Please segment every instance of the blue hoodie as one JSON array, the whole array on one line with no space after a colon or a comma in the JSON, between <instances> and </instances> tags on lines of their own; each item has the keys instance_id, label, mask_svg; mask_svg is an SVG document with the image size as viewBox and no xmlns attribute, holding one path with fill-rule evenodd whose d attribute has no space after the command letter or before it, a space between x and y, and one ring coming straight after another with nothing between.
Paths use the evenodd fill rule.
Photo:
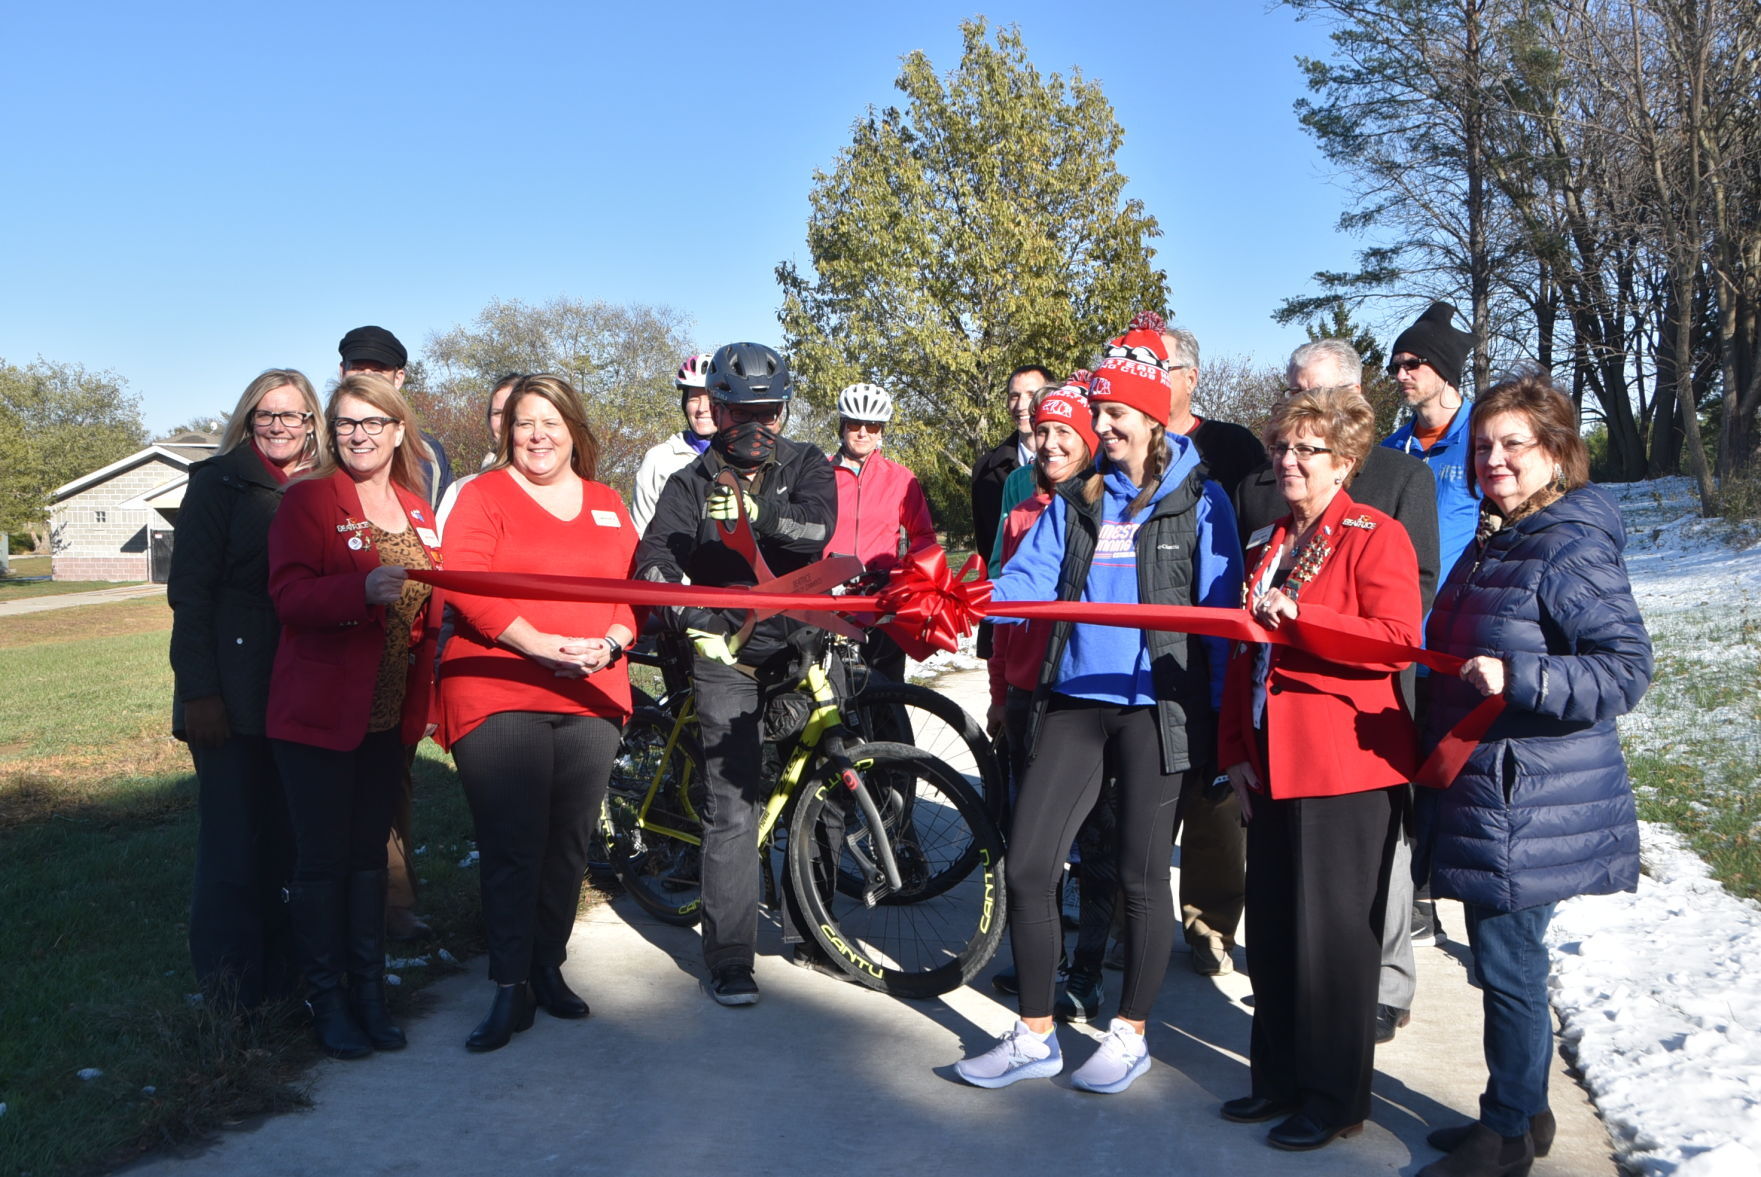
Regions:
<instances>
[{"instance_id":1,"label":"blue hoodie","mask_svg":"<svg viewBox=\"0 0 1761 1177\"><path fill-rule=\"evenodd\" d=\"M1200 460L1192 441L1184 436L1170 436L1171 461L1148 505L1127 520L1126 513L1139 488L1103 458L1098 465L1105 479L1098 545L1080 598L1081 602L1138 604L1136 533L1162 499L1185 480ZM1062 694L1126 706L1143 706L1156 703L1146 638L1140 629L1078 623L1072 627L1054 688ZM1243 572L1235 519L1227 496L1216 483L1207 480L1196 508L1197 540L1193 577L1198 604L1226 608L1239 607ZM1054 600L1064 555L1068 504L1056 495L993 583L994 602ZM1228 645L1224 639L1203 638L1209 663L1212 707L1220 708Z\"/></svg>"}]
</instances>

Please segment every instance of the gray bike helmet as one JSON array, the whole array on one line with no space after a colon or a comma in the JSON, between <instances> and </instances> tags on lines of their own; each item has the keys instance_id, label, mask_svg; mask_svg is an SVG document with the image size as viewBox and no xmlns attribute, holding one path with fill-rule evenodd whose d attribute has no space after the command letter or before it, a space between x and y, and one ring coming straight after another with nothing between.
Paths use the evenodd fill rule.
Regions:
<instances>
[{"instance_id":1,"label":"gray bike helmet","mask_svg":"<svg viewBox=\"0 0 1761 1177\"><path fill-rule=\"evenodd\" d=\"M751 341L724 345L714 353L709 366L707 385L713 400L730 403L788 402L792 395L792 383L787 364L779 352Z\"/></svg>"}]
</instances>

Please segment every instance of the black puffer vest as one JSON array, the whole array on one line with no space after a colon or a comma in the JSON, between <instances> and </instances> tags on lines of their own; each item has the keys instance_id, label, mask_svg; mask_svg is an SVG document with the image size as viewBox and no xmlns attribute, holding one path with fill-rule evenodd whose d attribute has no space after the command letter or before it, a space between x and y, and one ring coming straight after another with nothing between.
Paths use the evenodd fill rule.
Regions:
<instances>
[{"instance_id":1,"label":"black puffer vest","mask_svg":"<svg viewBox=\"0 0 1761 1177\"><path fill-rule=\"evenodd\" d=\"M1179 632L1145 630L1155 691L1164 772L1171 773L1209 764L1214 755L1215 722L1210 700L1209 662L1202 644ZM1198 539L1197 512L1206 479L1202 465L1160 499L1135 535L1139 604L1197 605L1193 561ZM1079 601L1098 542L1102 501L1086 502L1081 491L1086 479L1071 478L1056 488L1066 505L1066 526L1057 600ZM1073 622L1054 623L1034 697L1028 736L1031 758L1037 751L1037 732L1056 684Z\"/></svg>"}]
</instances>

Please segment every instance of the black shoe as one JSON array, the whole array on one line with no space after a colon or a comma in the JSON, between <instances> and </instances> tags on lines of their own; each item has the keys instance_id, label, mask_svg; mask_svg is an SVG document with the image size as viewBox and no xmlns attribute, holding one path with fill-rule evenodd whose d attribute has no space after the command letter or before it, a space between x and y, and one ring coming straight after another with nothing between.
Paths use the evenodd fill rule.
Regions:
<instances>
[{"instance_id":1,"label":"black shoe","mask_svg":"<svg viewBox=\"0 0 1761 1177\"><path fill-rule=\"evenodd\" d=\"M1295 1103L1251 1095L1230 1100L1221 1105L1221 1114L1224 1119L1238 1123L1256 1123L1288 1116L1296 1110Z\"/></svg>"},{"instance_id":2,"label":"black shoe","mask_svg":"<svg viewBox=\"0 0 1761 1177\"><path fill-rule=\"evenodd\" d=\"M1287 1151L1309 1151L1321 1148L1337 1138L1349 1137L1362 1131L1363 1121L1344 1125L1327 1125L1305 1113L1296 1113L1270 1130L1266 1140L1272 1147Z\"/></svg>"},{"instance_id":3,"label":"black shoe","mask_svg":"<svg viewBox=\"0 0 1761 1177\"><path fill-rule=\"evenodd\" d=\"M1375 1043L1384 1045L1395 1038L1397 1030L1409 1024L1411 1019L1409 1010L1397 1008L1384 1004L1377 1005Z\"/></svg>"},{"instance_id":4,"label":"black shoe","mask_svg":"<svg viewBox=\"0 0 1761 1177\"><path fill-rule=\"evenodd\" d=\"M362 1058L372 1053L374 1046L350 1013L346 994L339 988L312 991L307 1003L312 1015L314 1039L327 1056L334 1058L349 1060Z\"/></svg>"},{"instance_id":5,"label":"black shoe","mask_svg":"<svg viewBox=\"0 0 1761 1177\"><path fill-rule=\"evenodd\" d=\"M1529 1172L1536 1155L1534 1143L1528 1133L1515 1137L1503 1137L1480 1122L1470 1125L1457 1146L1445 1157L1421 1169L1416 1177L1521 1177Z\"/></svg>"},{"instance_id":6,"label":"black shoe","mask_svg":"<svg viewBox=\"0 0 1761 1177\"><path fill-rule=\"evenodd\" d=\"M1529 1122L1529 1133L1533 1143L1535 1157L1544 1159L1549 1153L1556 1134L1557 1125L1554 1114L1548 1109L1532 1117ZM1444 1153L1451 1153L1465 1141L1475 1126L1474 1122L1453 1127L1435 1130L1427 1136L1427 1143L1433 1148Z\"/></svg>"},{"instance_id":7,"label":"black shoe","mask_svg":"<svg viewBox=\"0 0 1761 1177\"><path fill-rule=\"evenodd\" d=\"M719 1004L730 1007L754 1005L758 1002L760 994L751 968L743 965L727 965L715 971L710 982L711 997Z\"/></svg>"},{"instance_id":8,"label":"black shoe","mask_svg":"<svg viewBox=\"0 0 1761 1177\"><path fill-rule=\"evenodd\" d=\"M352 980L348 998L349 1009L375 1050L390 1051L403 1049L407 1044L407 1039L402 1029L391 1021L385 1002L382 980L357 978Z\"/></svg>"},{"instance_id":9,"label":"black shoe","mask_svg":"<svg viewBox=\"0 0 1761 1177\"><path fill-rule=\"evenodd\" d=\"M790 957L790 963L798 967L851 983L857 983L856 978L846 971L822 948L815 942L805 941L795 945Z\"/></svg>"},{"instance_id":10,"label":"black shoe","mask_svg":"<svg viewBox=\"0 0 1761 1177\"><path fill-rule=\"evenodd\" d=\"M552 1016L561 1019L579 1019L588 1017L590 1012L587 1002L574 993L565 982L559 965L541 965L532 967L530 985L536 1004Z\"/></svg>"},{"instance_id":11,"label":"black shoe","mask_svg":"<svg viewBox=\"0 0 1761 1177\"><path fill-rule=\"evenodd\" d=\"M355 1018L376 1050L401 1050L407 1043L404 1031L392 1022L386 1006L383 982L384 960L386 869L353 872L348 876L346 889L348 929L346 948L350 981L349 1004Z\"/></svg>"},{"instance_id":12,"label":"black shoe","mask_svg":"<svg viewBox=\"0 0 1761 1177\"><path fill-rule=\"evenodd\" d=\"M519 983L512 985L498 985L490 1011L468 1037L466 1043L467 1049L474 1052L486 1052L499 1049L507 1045L514 1033L527 1030L534 1024L536 1005L529 983Z\"/></svg>"},{"instance_id":13,"label":"black shoe","mask_svg":"<svg viewBox=\"0 0 1761 1177\"><path fill-rule=\"evenodd\" d=\"M1104 988L1101 974L1073 971L1068 975L1064 989L1056 998L1053 1015L1056 1019L1074 1023L1087 1023L1098 1017L1104 997Z\"/></svg>"},{"instance_id":14,"label":"black shoe","mask_svg":"<svg viewBox=\"0 0 1761 1177\"><path fill-rule=\"evenodd\" d=\"M1441 936L1441 929L1436 917L1435 901L1428 898L1419 898L1414 901L1411 909L1409 925L1409 934L1411 942L1416 946L1433 946Z\"/></svg>"},{"instance_id":15,"label":"black shoe","mask_svg":"<svg viewBox=\"0 0 1761 1177\"><path fill-rule=\"evenodd\" d=\"M993 988L999 993L1013 996L1019 994L1019 978L1015 966L1011 964L993 975L992 980Z\"/></svg>"}]
</instances>

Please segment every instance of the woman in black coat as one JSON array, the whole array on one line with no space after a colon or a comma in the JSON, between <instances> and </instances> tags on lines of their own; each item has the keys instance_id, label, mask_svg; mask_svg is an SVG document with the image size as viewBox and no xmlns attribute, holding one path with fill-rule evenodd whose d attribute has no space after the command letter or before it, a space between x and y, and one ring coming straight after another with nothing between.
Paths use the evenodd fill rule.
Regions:
<instances>
[{"instance_id":1,"label":"woman in black coat","mask_svg":"<svg viewBox=\"0 0 1761 1177\"><path fill-rule=\"evenodd\" d=\"M190 922L190 949L199 984L209 1001L245 1009L292 991L294 971L281 890L291 864L292 844L286 804L263 730L269 682L280 626L267 592L267 534L286 482L321 459L327 448L320 404L308 379L298 371L271 369L249 383L229 420L216 456L193 466L177 517L167 595L174 614L170 653L174 673L173 732L189 744L199 783L199 829Z\"/></svg>"},{"instance_id":2,"label":"woman in black coat","mask_svg":"<svg viewBox=\"0 0 1761 1177\"><path fill-rule=\"evenodd\" d=\"M1652 677L1652 649L1622 561L1625 528L1614 500L1588 482L1588 459L1571 401L1536 375L1501 383L1475 403L1471 427L1473 461L1468 480L1483 496L1479 530L1436 599L1427 630L1428 648L1468 659L1458 677L1434 676L1426 736L1433 746L1487 696L1502 695L1507 705L1449 788L1437 794L1429 817L1434 893L1463 902L1485 1017L1484 1048L1489 1075L1477 1123L1431 1133L1430 1142L1449 1155L1421 1171L1420 1177L1490 1177L1527 1172L1535 1156L1545 1155L1554 1134L1547 1094L1552 1038L1545 931L1558 900L1635 889L1640 867L1635 806L1614 720L1635 707Z\"/></svg>"}]
</instances>

